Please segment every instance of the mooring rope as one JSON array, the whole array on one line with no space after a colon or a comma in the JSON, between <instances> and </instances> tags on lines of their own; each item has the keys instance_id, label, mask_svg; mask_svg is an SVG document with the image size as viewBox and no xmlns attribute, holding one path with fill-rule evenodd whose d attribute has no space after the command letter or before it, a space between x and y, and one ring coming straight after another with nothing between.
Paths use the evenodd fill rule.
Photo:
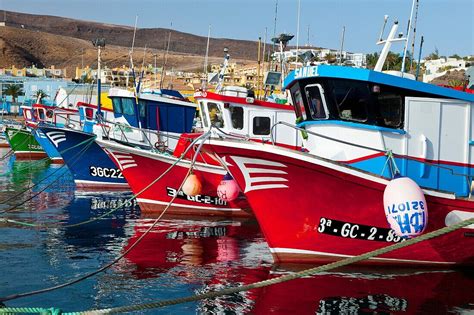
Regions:
<instances>
[{"instance_id":1,"label":"mooring rope","mask_svg":"<svg viewBox=\"0 0 474 315\"><path fill-rule=\"evenodd\" d=\"M111 262L100 268L90 273L64 283L51 287L29 292L11 295L6 297L1 297L0 302L2 302L19 298L38 294L48 292L69 286L89 278L109 268L119 261L138 245L141 241L158 223L177 197L179 194L175 194L160 215L154 222L131 246L123 253ZM186 153L191 149L196 142L206 138L210 135L210 130L208 132L195 139L193 142L171 166L157 178L128 200L132 200L152 186L162 178L185 157ZM181 190L195 163L195 158L192 160L187 174L183 180L177 191ZM78 223L71 225L65 225L70 227L84 224L86 223ZM111 213L122 206L118 206L107 213ZM91 223L92 219L84 222ZM0 314L4 310L0 308ZM100 217L94 219L95 222ZM37 225L29 225L33 227ZM204 143L204 140L201 142Z\"/></svg>"},{"instance_id":2,"label":"mooring rope","mask_svg":"<svg viewBox=\"0 0 474 315\"><path fill-rule=\"evenodd\" d=\"M168 306L197 301L204 299L213 298L268 286L293 280L318 274L365 260L422 242L428 240L432 239L465 227L474 223L474 218L459 222L453 225L442 228L402 242L387 246L379 249L324 265L285 275L275 278L236 287L231 287L217 291L213 291L175 299L156 301L147 303L118 307L76 312L64 312L59 314L70 315L81 315L110 314L137 311L153 309ZM29 308L0 308L0 313L20 313ZM41 308L31 308L36 311L39 310L44 311L48 314L52 314L49 309ZM0 301L6 301L1 298Z\"/></svg>"},{"instance_id":3,"label":"mooring rope","mask_svg":"<svg viewBox=\"0 0 474 315\"><path fill-rule=\"evenodd\" d=\"M92 144L96 137L92 137L81 142L75 145L60 151L60 153L64 153L77 147L82 145L87 144L84 148L72 157L73 162L77 161L87 150ZM33 185L29 186L22 191L4 200L0 201L0 204L3 204L9 201L18 197L37 186L55 174L67 165L64 163L50 175L45 177ZM52 183L56 182L60 178L67 173L67 171L57 177ZM2 214L14 209L9 209L4 211L0 211L0 214ZM12 208L15 208L19 205L17 205Z\"/></svg>"}]
</instances>

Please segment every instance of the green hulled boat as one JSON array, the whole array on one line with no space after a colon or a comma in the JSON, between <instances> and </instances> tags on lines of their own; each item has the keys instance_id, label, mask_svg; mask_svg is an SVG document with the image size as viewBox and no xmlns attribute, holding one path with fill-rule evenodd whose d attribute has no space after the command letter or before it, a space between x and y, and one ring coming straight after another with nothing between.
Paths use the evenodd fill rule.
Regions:
<instances>
[{"instance_id":1,"label":"green hulled boat","mask_svg":"<svg viewBox=\"0 0 474 315\"><path fill-rule=\"evenodd\" d=\"M14 153L17 158L30 159L35 159L47 157L46 153L41 146L36 140L29 130L25 129L19 129L8 127L6 127L5 133L7 141L9 142L10 146Z\"/></svg>"}]
</instances>

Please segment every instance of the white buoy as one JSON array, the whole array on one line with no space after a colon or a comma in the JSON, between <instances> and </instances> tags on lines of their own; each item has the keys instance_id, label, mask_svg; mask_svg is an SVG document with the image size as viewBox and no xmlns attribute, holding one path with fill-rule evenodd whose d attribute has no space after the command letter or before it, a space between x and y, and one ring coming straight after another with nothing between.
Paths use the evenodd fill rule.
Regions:
<instances>
[{"instance_id":1,"label":"white buoy","mask_svg":"<svg viewBox=\"0 0 474 315\"><path fill-rule=\"evenodd\" d=\"M426 228L428 221L428 213L427 204L423 192L416 182L407 177L402 177L396 175L385 188L383 200L385 209L386 218L392 229L398 236L408 238L420 235Z\"/></svg>"}]
</instances>

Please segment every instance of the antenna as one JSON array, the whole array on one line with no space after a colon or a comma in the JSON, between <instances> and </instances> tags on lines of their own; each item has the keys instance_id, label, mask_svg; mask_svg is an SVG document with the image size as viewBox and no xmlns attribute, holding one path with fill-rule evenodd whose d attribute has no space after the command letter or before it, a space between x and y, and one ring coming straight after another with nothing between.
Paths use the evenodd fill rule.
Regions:
<instances>
[{"instance_id":1,"label":"antenna","mask_svg":"<svg viewBox=\"0 0 474 315\"><path fill-rule=\"evenodd\" d=\"M300 14L301 4L301 0L298 0L298 8L297 23L297 27L296 44L296 62L298 59L299 41L299 37L300 23Z\"/></svg>"},{"instance_id":2,"label":"antenna","mask_svg":"<svg viewBox=\"0 0 474 315\"><path fill-rule=\"evenodd\" d=\"M211 30L211 26L209 23L208 31L207 44L206 48L206 52L204 62L204 75L205 75L204 79L202 83L202 88L205 89L206 89L207 85L208 75L208 61L209 47Z\"/></svg>"},{"instance_id":3,"label":"antenna","mask_svg":"<svg viewBox=\"0 0 474 315\"><path fill-rule=\"evenodd\" d=\"M343 54L342 56L343 52L344 41L345 33L345 26L343 26L341 37L341 45L339 59L340 57L339 63L342 64L343 62Z\"/></svg>"},{"instance_id":4,"label":"antenna","mask_svg":"<svg viewBox=\"0 0 474 315\"><path fill-rule=\"evenodd\" d=\"M422 53L422 49L424 41L424 37L422 36L421 35L421 39L419 51L418 61L416 73L416 77L415 75L416 80L418 80L420 68L420 62Z\"/></svg>"},{"instance_id":5,"label":"antenna","mask_svg":"<svg viewBox=\"0 0 474 315\"><path fill-rule=\"evenodd\" d=\"M412 71L413 65L414 54L416 38L416 27L418 14L419 4L419 0L416 0L415 19L414 18L413 31L413 37L411 49L410 72Z\"/></svg>"},{"instance_id":6,"label":"antenna","mask_svg":"<svg viewBox=\"0 0 474 315\"><path fill-rule=\"evenodd\" d=\"M136 15L134 30L133 35L131 47L130 54L130 65L133 71L134 66L133 63L133 53L135 41L137 27L138 15Z\"/></svg>"},{"instance_id":7,"label":"antenna","mask_svg":"<svg viewBox=\"0 0 474 315\"><path fill-rule=\"evenodd\" d=\"M403 73L405 73L405 68L406 56L408 45L411 28L411 23L413 16L414 11L415 3L417 0L413 0L412 5L410 16L410 18L408 22L408 25L407 30L408 28L406 39L403 56L402 62L401 73L402 71L402 76L403 78Z\"/></svg>"},{"instance_id":8,"label":"antenna","mask_svg":"<svg viewBox=\"0 0 474 315\"><path fill-rule=\"evenodd\" d=\"M168 39L166 52L164 56L164 60L162 69L162 73L160 81L160 89L162 89L165 73L165 69L167 62L168 54L170 46L171 33L172 29L172 21L171 23L171 27L169 33Z\"/></svg>"}]
</instances>

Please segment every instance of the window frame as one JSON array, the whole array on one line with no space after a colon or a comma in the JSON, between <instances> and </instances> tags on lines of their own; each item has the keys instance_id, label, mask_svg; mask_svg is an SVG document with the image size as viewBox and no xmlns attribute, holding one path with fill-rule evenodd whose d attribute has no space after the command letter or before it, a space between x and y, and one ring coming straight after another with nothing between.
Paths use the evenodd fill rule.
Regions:
<instances>
[{"instance_id":1,"label":"window frame","mask_svg":"<svg viewBox=\"0 0 474 315\"><path fill-rule=\"evenodd\" d=\"M304 87L305 94L308 106L309 112L310 115L313 120L325 120L329 119L329 111L328 109L326 100L324 90L321 84L317 83L313 84L309 84ZM325 116L323 117L314 117L312 113L311 108L312 105L310 99L308 99L308 88L312 88L313 87L317 87L319 91L322 103Z\"/></svg>"}]
</instances>

